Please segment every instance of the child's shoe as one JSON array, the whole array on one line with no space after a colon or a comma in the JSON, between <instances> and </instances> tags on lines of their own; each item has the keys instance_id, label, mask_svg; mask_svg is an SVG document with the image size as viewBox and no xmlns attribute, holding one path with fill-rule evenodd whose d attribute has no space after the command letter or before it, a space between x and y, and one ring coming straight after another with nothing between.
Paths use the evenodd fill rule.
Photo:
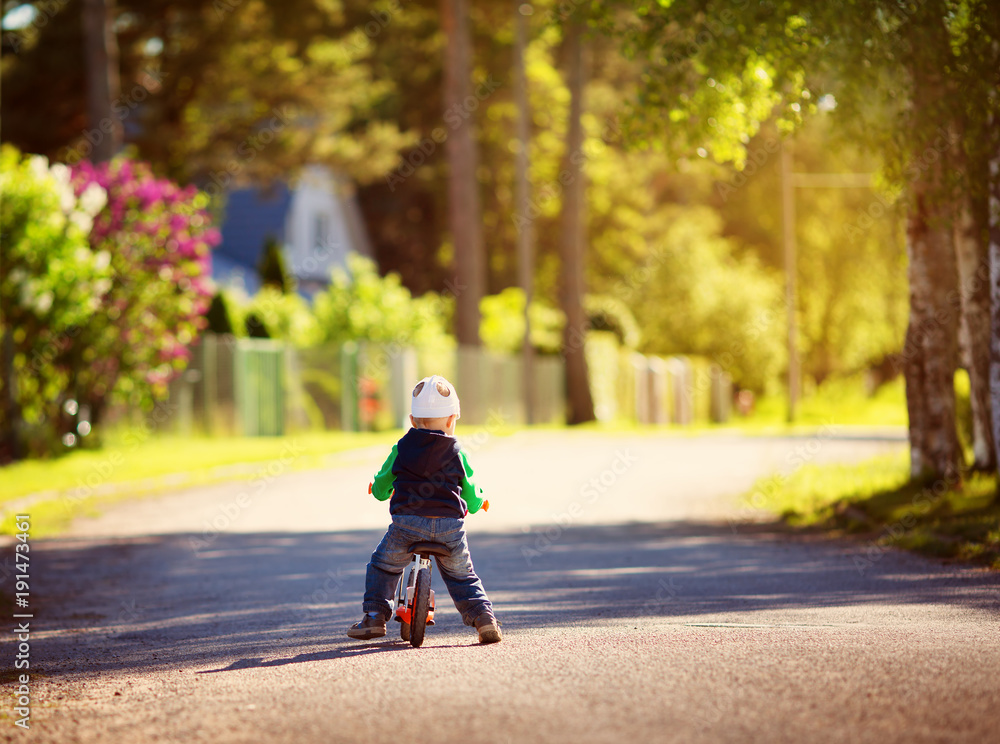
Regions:
<instances>
[{"instance_id":1,"label":"child's shoe","mask_svg":"<svg viewBox=\"0 0 1000 744\"><path fill-rule=\"evenodd\" d=\"M362 640L367 640L385 636L386 634L386 621L381 615L373 616L366 613L362 620L354 625L347 631L347 635L352 638Z\"/></svg>"},{"instance_id":2,"label":"child's shoe","mask_svg":"<svg viewBox=\"0 0 1000 744\"><path fill-rule=\"evenodd\" d=\"M499 625L500 624L491 613L486 612L475 619L475 626L478 632L480 644L485 644L496 643L502 641L502 636Z\"/></svg>"}]
</instances>

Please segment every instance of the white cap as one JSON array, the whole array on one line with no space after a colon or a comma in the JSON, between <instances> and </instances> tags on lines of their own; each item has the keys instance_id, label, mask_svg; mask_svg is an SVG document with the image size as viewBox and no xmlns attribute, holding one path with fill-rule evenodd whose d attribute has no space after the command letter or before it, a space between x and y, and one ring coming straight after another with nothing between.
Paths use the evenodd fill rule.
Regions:
<instances>
[{"instance_id":1,"label":"white cap","mask_svg":"<svg viewBox=\"0 0 1000 744\"><path fill-rule=\"evenodd\" d=\"M444 377L437 375L433 375L420 380L413 390L411 408L411 412L414 417L423 419L448 417L453 414L460 417L460 402L453 385Z\"/></svg>"}]
</instances>

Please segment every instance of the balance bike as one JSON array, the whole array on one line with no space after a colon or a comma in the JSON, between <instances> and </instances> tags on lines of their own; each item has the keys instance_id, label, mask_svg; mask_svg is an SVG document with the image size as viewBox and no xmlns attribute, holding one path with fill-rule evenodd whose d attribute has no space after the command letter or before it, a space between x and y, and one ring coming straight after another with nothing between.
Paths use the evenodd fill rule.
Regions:
<instances>
[{"instance_id":1,"label":"balance bike","mask_svg":"<svg viewBox=\"0 0 1000 744\"><path fill-rule=\"evenodd\" d=\"M434 624L434 592L431 588L431 556L446 557L450 555L449 549L442 544L433 542L418 542L411 546L412 560L407 570L401 576L397 585L395 605L395 620L400 623L400 637L416 648L422 646L426 626Z\"/></svg>"}]
</instances>

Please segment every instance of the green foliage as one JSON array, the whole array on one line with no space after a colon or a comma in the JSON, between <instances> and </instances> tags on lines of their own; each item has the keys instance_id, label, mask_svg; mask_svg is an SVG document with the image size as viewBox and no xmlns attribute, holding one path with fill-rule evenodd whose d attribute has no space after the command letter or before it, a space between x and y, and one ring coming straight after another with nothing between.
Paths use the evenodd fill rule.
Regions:
<instances>
[{"instance_id":1,"label":"green foliage","mask_svg":"<svg viewBox=\"0 0 1000 744\"><path fill-rule=\"evenodd\" d=\"M896 196L874 188L800 188L795 190L798 339L804 377L820 383L831 376L855 374L900 350L908 316L908 293L902 207ZM783 272L782 229L778 195L781 187L777 132L770 125L748 146L754 160L743 176L734 169L716 183L716 202L725 224L723 230L744 252L759 255L763 264ZM879 168L882 158L863 151L856 143L840 142L832 113L814 115L797 133L793 149L794 170L809 173L870 172Z\"/></svg>"},{"instance_id":2,"label":"green foliage","mask_svg":"<svg viewBox=\"0 0 1000 744\"><path fill-rule=\"evenodd\" d=\"M0 425L7 438L29 436L35 443L30 449L36 453L52 450L63 430L62 408L73 382L62 358L83 326L96 320L102 298L112 283L111 255L107 250L91 251L88 240L93 218L108 199L105 189L94 183L78 198L74 192L69 169L63 165L50 165L42 156L22 156L16 148L5 144L0 151L0 306L3 333L11 339L13 357L6 359L1 381L4 401L15 385L15 410L0 406Z\"/></svg>"},{"instance_id":3,"label":"green foliage","mask_svg":"<svg viewBox=\"0 0 1000 744\"><path fill-rule=\"evenodd\" d=\"M273 286L264 286L250 298L240 289L225 288L220 291L217 297L228 318L235 335L239 337L270 338L286 342L302 349L318 342L319 334L316 321L309 303L297 293L284 294Z\"/></svg>"},{"instance_id":4,"label":"green foliage","mask_svg":"<svg viewBox=\"0 0 1000 744\"><path fill-rule=\"evenodd\" d=\"M525 329L524 316L524 293L520 288L510 287L497 294L484 297L480 304L481 319L480 336L485 347L492 351L511 353L521 353ZM536 301L532 303L530 311L532 347L538 351L551 354L558 353L562 343L562 328L566 322L561 311Z\"/></svg>"},{"instance_id":5,"label":"green foliage","mask_svg":"<svg viewBox=\"0 0 1000 744\"><path fill-rule=\"evenodd\" d=\"M896 201L907 162L912 109L906 70L935 9L945 7L948 54L935 61L949 79L936 110L959 110L968 161L984 164L1000 130L984 126L983 111L996 109L996 15L987 1L902 6L890 2L761 4L679 0L668 3L573 3L539 0L531 17L526 62L531 112L530 170L532 205L528 215L516 215L514 168L516 110L509 78L513 11L507 4L472 3L474 105L459 118L475 123L491 296L483 300L481 335L489 349L519 350L522 332L516 284L518 219L528 219L537 232L533 341L540 351L558 350L558 256L569 96L561 67L565 10L584 14L598 32L589 35L582 153L587 182L586 277L591 322L648 353L702 353L731 371L738 384L773 393L785 363L777 141L795 128L795 169L809 172L884 171L890 190L797 190L799 340L807 386L850 375L899 350L907 315L905 257ZM451 257L446 228L446 147L439 137L454 130L440 109L442 33L434 4L252 0L205 4L188 0L120 0L116 3L126 109L135 147L159 170L208 184L213 192L249 178L285 177L291 167L313 160L344 168L363 184L359 193L385 280L369 268L351 269L317 300L314 316L295 293L226 297L231 328L245 335L247 317L257 318L256 331L303 347L326 340L373 338L420 344L443 338L452 302L431 293L445 290ZM5 132L53 154L86 149L77 123L83 111L78 18L59 13L41 32L37 44L3 60ZM824 93L836 93L837 108L816 117ZM142 107L129 108L133 89L145 98Z\"/></svg>"},{"instance_id":6,"label":"green foliage","mask_svg":"<svg viewBox=\"0 0 1000 744\"><path fill-rule=\"evenodd\" d=\"M640 351L657 354L690 354L708 357L730 373L737 385L762 391L776 378L784 362L784 318L780 282L752 256L737 256L730 241L719 235L719 219L713 211L703 208L675 209L673 220L645 267L617 286L616 297L633 309L644 332Z\"/></svg>"},{"instance_id":7,"label":"green foliage","mask_svg":"<svg viewBox=\"0 0 1000 744\"><path fill-rule=\"evenodd\" d=\"M247 318L254 316L266 328L268 337L285 341L299 347L305 347L314 344L318 337L316 321L306 300L296 293L285 294L270 286L264 286L249 301L243 308Z\"/></svg>"},{"instance_id":8,"label":"green foliage","mask_svg":"<svg viewBox=\"0 0 1000 744\"><path fill-rule=\"evenodd\" d=\"M204 315L213 292L208 274L211 247L219 242L219 235L211 223L206 195L192 187L182 189L170 180L155 178L148 164L120 158L95 166L86 161L73 168L73 182L78 194L97 185L107 190L108 204L96 217L89 237L92 250L110 254L113 281L100 299L103 311L82 329L67 352L66 364L71 368L77 401L88 406L95 426L110 402L118 401L146 409L166 395L168 382L186 367L190 346L205 324Z\"/></svg>"},{"instance_id":9,"label":"green foliage","mask_svg":"<svg viewBox=\"0 0 1000 744\"><path fill-rule=\"evenodd\" d=\"M338 269L333 272L331 283L327 290L315 297L313 307L318 327L318 337L321 342L338 343L356 340L417 346L437 344L446 338L446 309L443 300L431 292L415 299L402 284L398 275L392 273L380 278L373 261L352 253L348 258L346 271Z\"/></svg>"},{"instance_id":10,"label":"green foliage","mask_svg":"<svg viewBox=\"0 0 1000 744\"><path fill-rule=\"evenodd\" d=\"M799 402L796 417L796 425L805 427L840 426L905 427L908 421L903 378L898 377L880 386L874 391L869 391L867 382L861 374L856 375L831 377L815 387L808 387ZM758 398L752 415L743 423L755 428L783 428L787 426L788 399L786 392Z\"/></svg>"},{"instance_id":11,"label":"green foliage","mask_svg":"<svg viewBox=\"0 0 1000 744\"><path fill-rule=\"evenodd\" d=\"M658 146L678 154L696 151L701 158L710 155L719 162L735 162L740 169L746 161L745 144L776 111L787 132L814 101L798 61L807 52L821 45L801 10L790 6L766 10L724 2L673 2L669 7L651 8L636 13L629 4L599 3L589 9L594 24L620 41L624 53L641 63L646 71L636 97L630 104L626 124L630 140L645 148Z\"/></svg>"}]
</instances>

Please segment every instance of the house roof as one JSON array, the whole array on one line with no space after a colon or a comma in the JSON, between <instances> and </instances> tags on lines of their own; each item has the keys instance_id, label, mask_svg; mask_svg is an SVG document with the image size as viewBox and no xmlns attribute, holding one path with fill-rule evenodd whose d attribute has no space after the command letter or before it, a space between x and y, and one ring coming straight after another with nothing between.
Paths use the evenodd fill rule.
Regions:
<instances>
[{"instance_id":1,"label":"house roof","mask_svg":"<svg viewBox=\"0 0 1000 744\"><path fill-rule=\"evenodd\" d=\"M255 270L263 250L265 240L271 235L282 244L285 240L285 222L292 196L287 184L275 183L269 188L247 188L229 192L221 232L221 242L214 252L225 256L235 263L250 269Z\"/></svg>"}]
</instances>

